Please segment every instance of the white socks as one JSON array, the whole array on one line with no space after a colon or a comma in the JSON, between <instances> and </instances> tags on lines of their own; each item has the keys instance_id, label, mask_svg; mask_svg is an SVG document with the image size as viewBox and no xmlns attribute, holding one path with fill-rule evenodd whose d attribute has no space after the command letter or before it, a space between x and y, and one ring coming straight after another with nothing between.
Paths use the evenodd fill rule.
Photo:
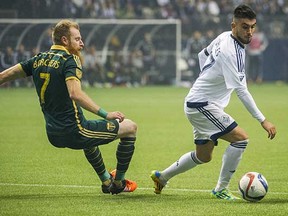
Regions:
<instances>
[{"instance_id":1,"label":"white socks","mask_svg":"<svg viewBox=\"0 0 288 216\"><path fill-rule=\"evenodd\" d=\"M248 139L243 141L235 142L236 143L231 143L227 148L223 156L222 161L222 165L218 182L216 186L215 191L219 191L225 188L227 188L232 177L237 168L240 161L242 157L242 155L248 143Z\"/></svg>"},{"instance_id":2,"label":"white socks","mask_svg":"<svg viewBox=\"0 0 288 216\"><path fill-rule=\"evenodd\" d=\"M230 144L223 155L222 161L222 165L218 182L214 190L219 191L225 188L227 188L232 177L237 168L240 161L243 153L248 143L248 139ZM198 159L194 150L193 152L189 152L181 156L180 159L175 162L163 171L162 170L160 178L163 182L166 182L173 177L179 174L187 171L195 167L200 164L204 163Z\"/></svg>"},{"instance_id":3,"label":"white socks","mask_svg":"<svg viewBox=\"0 0 288 216\"><path fill-rule=\"evenodd\" d=\"M161 175L160 179L162 177L164 181L168 181L168 180L176 175L177 175L193 168L199 164L200 164L204 163L198 159L194 150L193 152L189 152L181 156L180 159L175 162L170 166L163 171L161 171Z\"/></svg>"}]
</instances>

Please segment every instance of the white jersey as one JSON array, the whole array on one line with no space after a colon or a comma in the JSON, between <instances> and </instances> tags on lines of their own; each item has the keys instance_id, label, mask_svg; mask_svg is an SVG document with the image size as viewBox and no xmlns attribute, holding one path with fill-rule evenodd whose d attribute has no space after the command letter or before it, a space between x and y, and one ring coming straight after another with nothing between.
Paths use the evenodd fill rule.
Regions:
<instances>
[{"instance_id":1,"label":"white jersey","mask_svg":"<svg viewBox=\"0 0 288 216\"><path fill-rule=\"evenodd\" d=\"M233 37L231 31L228 31L221 34L215 39L204 49L198 54L201 73L193 85L185 99L185 102L205 102L212 103L224 109L229 104L231 93L235 90L238 96L248 110L258 121L262 122L265 118L256 105L252 97L247 88L245 69L245 46L242 44Z\"/></svg>"}]
</instances>

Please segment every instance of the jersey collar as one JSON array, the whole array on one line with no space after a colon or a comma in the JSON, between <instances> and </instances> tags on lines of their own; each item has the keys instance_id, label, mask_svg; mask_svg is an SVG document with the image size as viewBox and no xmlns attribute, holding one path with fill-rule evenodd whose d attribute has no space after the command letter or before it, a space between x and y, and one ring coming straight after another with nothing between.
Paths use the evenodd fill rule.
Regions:
<instances>
[{"instance_id":1,"label":"jersey collar","mask_svg":"<svg viewBox=\"0 0 288 216\"><path fill-rule=\"evenodd\" d=\"M244 50L245 47L240 41L231 34L230 36L233 38L231 39L234 39Z\"/></svg>"},{"instance_id":2,"label":"jersey collar","mask_svg":"<svg viewBox=\"0 0 288 216\"><path fill-rule=\"evenodd\" d=\"M64 46L60 45L52 45L50 49L53 50L60 50L64 51L69 54L71 54L69 52Z\"/></svg>"}]
</instances>

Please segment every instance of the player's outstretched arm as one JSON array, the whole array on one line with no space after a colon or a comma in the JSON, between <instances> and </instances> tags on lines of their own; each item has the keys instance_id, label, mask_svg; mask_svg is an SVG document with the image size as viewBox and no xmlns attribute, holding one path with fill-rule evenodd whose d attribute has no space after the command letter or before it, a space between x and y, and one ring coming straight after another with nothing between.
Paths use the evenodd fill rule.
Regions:
<instances>
[{"instance_id":1,"label":"player's outstretched arm","mask_svg":"<svg viewBox=\"0 0 288 216\"><path fill-rule=\"evenodd\" d=\"M268 138L272 140L275 136L277 132L276 129L276 128L272 123L265 119L261 124L264 129L268 132Z\"/></svg>"},{"instance_id":2,"label":"player's outstretched arm","mask_svg":"<svg viewBox=\"0 0 288 216\"><path fill-rule=\"evenodd\" d=\"M7 69L2 72L0 72L0 85L1 85L9 81L12 81L16 79L26 77L26 73L23 70L19 64L17 64Z\"/></svg>"}]
</instances>

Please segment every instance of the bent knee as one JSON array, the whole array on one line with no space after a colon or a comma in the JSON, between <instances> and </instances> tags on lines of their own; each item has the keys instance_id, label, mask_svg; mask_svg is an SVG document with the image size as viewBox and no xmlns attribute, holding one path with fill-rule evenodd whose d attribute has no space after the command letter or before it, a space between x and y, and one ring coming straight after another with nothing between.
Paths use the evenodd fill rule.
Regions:
<instances>
[{"instance_id":1,"label":"bent knee","mask_svg":"<svg viewBox=\"0 0 288 216\"><path fill-rule=\"evenodd\" d=\"M129 120L129 126L131 133L136 134L138 128L136 123L131 120Z\"/></svg>"},{"instance_id":2,"label":"bent knee","mask_svg":"<svg viewBox=\"0 0 288 216\"><path fill-rule=\"evenodd\" d=\"M213 141L210 141L205 144L201 145L196 145L196 155L199 160L203 163L207 163L211 161L212 159L212 157L214 146L215 145Z\"/></svg>"},{"instance_id":3,"label":"bent knee","mask_svg":"<svg viewBox=\"0 0 288 216\"><path fill-rule=\"evenodd\" d=\"M249 137L245 130L239 127L238 130L237 130L235 135L236 139L239 139L236 141L247 140L249 139Z\"/></svg>"},{"instance_id":4,"label":"bent knee","mask_svg":"<svg viewBox=\"0 0 288 216\"><path fill-rule=\"evenodd\" d=\"M209 156L204 156L199 158L200 157L198 157L200 161L203 163L207 163L211 161L212 160L212 156L211 155Z\"/></svg>"},{"instance_id":5,"label":"bent knee","mask_svg":"<svg viewBox=\"0 0 288 216\"><path fill-rule=\"evenodd\" d=\"M227 134L222 137L221 138L231 143L240 141L244 140L248 140L249 138L248 134L241 128L238 125L236 128L231 131L231 132Z\"/></svg>"},{"instance_id":6,"label":"bent knee","mask_svg":"<svg viewBox=\"0 0 288 216\"><path fill-rule=\"evenodd\" d=\"M243 134L239 134L236 138L235 136L236 140L234 141L237 142L247 140L248 142L249 138L248 134L244 133Z\"/></svg>"},{"instance_id":7,"label":"bent knee","mask_svg":"<svg viewBox=\"0 0 288 216\"><path fill-rule=\"evenodd\" d=\"M203 163L207 163L211 161L212 159L212 154L206 154L205 152L205 154L198 152L196 152L196 155L199 161L201 161Z\"/></svg>"},{"instance_id":8,"label":"bent knee","mask_svg":"<svg viewBox=\"0 0 288 216\"><path fill-rule=\"evenodd\" d=\"M122 128L124 133L129 136L136 136L137 130L137 124L131 120L129 119L125 119L122 123L121 121Z\"/></svg>"}]
</instances>

